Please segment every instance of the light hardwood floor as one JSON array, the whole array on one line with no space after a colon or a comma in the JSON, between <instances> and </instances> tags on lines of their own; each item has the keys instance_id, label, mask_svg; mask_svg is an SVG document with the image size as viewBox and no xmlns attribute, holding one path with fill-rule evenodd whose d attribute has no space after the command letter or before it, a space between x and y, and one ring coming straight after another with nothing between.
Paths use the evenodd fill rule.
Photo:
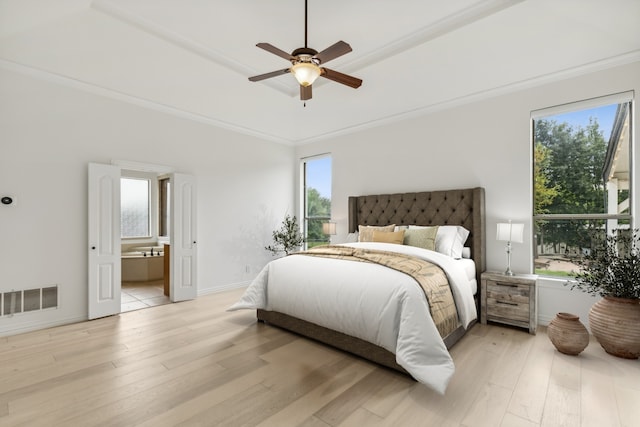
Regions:
<instances>
[{"instance_id":1,"label":"light hardwood floor","mask_svg":"<svg viewBox=\"0 0 640 427\"><path fill-rule=\"evenodd\" d=\"M606 354L594 340L579 357L562 355L553 348L542 327L535 337L522 331L494 325L476 325L451 351L457 371L443 397L402 375L281 330L256 323L254 311L228 312L223 311L240 296L242 289L204 296L192 301L149 308L112 317L9 337L0 337L0 426L52 426L172 426L176 425L225 426L512 426L640 426L640 362L619 359Z\"/></svg>"}]
</instances>

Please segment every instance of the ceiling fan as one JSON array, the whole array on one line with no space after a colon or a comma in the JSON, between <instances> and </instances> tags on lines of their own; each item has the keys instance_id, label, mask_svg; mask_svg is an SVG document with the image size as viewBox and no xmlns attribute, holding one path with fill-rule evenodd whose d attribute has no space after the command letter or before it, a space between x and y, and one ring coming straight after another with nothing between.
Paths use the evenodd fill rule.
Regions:
<instances>
[{"instance_id":1,"label":"ceiling fan","mask_svg":"<svg viewBox=\"0 0 640 427\"><path fill-rule=\"evenodd\" d=\"M320 52L308 47L307 44L307 0L305 0L305 47L297 48L290 54L268 43L258 43L256 46L267 51L283 58L291 62L291 67L255 76L249 78L249 80L254 82L278 76L283 74L292 73L300 85L300 99L304 101L308 100L312 98L312 85L319 76L345 85L354 88L360 87L362 83L361 79L319 66L352 51L351 46L347 43L343 41L339 41L331 46Z\"/></svg>"}]
</instances>

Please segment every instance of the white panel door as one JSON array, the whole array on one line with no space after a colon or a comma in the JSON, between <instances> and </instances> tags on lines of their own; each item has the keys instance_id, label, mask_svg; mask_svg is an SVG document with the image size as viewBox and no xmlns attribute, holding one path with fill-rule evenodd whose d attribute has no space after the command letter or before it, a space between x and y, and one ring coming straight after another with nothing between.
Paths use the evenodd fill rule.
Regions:
<instances>
[{"instance_id":1,"label":"white panel door","mask_svg":"<svg viewBox=\"0 0 640 427\"><path fill-rule=\"evenodd\" d=\"M170 174L172 196L171 201L171 235L170 239L171 249L171 264L170 297L173 302L197 298L196 267L197 248L196 229L196 188L195 177L181 174Z\"/></svg>"},{"instance_id":2,"label":"white panel door","mask_svg":"<svg viewBox=\"0 0 640 427\"><path fill-rule=\"evenodd\" d=\"M121 307L121 270L120 223L120 180L121 172L118 166L90 163L88 177L88 234L89 238L88 245L88 318L93 319L120 313Z\"/></svg>"}]
</instances>

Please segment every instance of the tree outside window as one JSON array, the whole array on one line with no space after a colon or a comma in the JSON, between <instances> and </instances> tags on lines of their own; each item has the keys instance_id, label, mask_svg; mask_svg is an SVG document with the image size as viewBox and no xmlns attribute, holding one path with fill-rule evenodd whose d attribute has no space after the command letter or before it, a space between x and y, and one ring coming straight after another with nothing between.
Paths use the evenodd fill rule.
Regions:
<instances>
[{"instance_id":1,"label":"tree outside window","mask_svg":"<svg viewBox=\"0 0 640 427\"><path fill-rule=\"evenodd\" d=\"M331 220L331 157L326 155L317 157L309 158L303 160L304 183L304 210L303 233L305 240L305 244L306 248L310 248L320 245L329 243L329 236L324 234L322 224Z\"/></svg>"},{"instance_id":2,"label":"tree outside window","mask_svg":"<svg viewBox=\"0 0 640 427\"><path fill-rule=\"evenodd\" d=\"M536 272L543 275L570 276L579 270L575 259L592 248L592 242L615 229L628 229L631 218L629 209L630 145L630 102L602 104L604 105L586 109L576 105L574 110L556 114L535 116L533 122L533 197L535 244L534 258Z\"/></svg>"}]
</instances>

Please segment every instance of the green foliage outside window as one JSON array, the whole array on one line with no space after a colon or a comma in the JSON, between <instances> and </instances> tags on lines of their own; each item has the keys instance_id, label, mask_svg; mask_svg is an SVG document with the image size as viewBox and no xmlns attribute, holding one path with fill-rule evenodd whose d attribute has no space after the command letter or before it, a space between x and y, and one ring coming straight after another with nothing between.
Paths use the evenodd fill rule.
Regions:
<instances>
[{"instance_id":1,"label":"green foliage outside window","mask_svg":"<svg viewBox=\"0 0 640 427\"><path fill-rule=\"evenodd\" d=\"M306 206L307 216L307 238L306 236L307 247L309 248L323 244L327 244L329 241L329 237L323 233L322 224L329 221L331 217L331 199L321 196L317 189L310 187L307 190Z\"/></svg>"},{"instance_id":2,"label":"green foliage outside window","mask_svg":"<svg viewBox=\"0 0 640 427\"><path fill-rule=\"evenodd\" d=\"M602 174L607 145L599 126L597 119L591 119L589 125L575 129L567 123L558 123L553 120L539 120L535 121L534 148L534 215L545 214L597 214L606 213L605 196L605 185ZM589 221L587 228L583 221L536 221L536 235L546 244L552 244L555 248L560 244L575 248L578 252L580 247L589 247L594 226L599 226L596 221Z\"/></svg>"}]
</instances>

